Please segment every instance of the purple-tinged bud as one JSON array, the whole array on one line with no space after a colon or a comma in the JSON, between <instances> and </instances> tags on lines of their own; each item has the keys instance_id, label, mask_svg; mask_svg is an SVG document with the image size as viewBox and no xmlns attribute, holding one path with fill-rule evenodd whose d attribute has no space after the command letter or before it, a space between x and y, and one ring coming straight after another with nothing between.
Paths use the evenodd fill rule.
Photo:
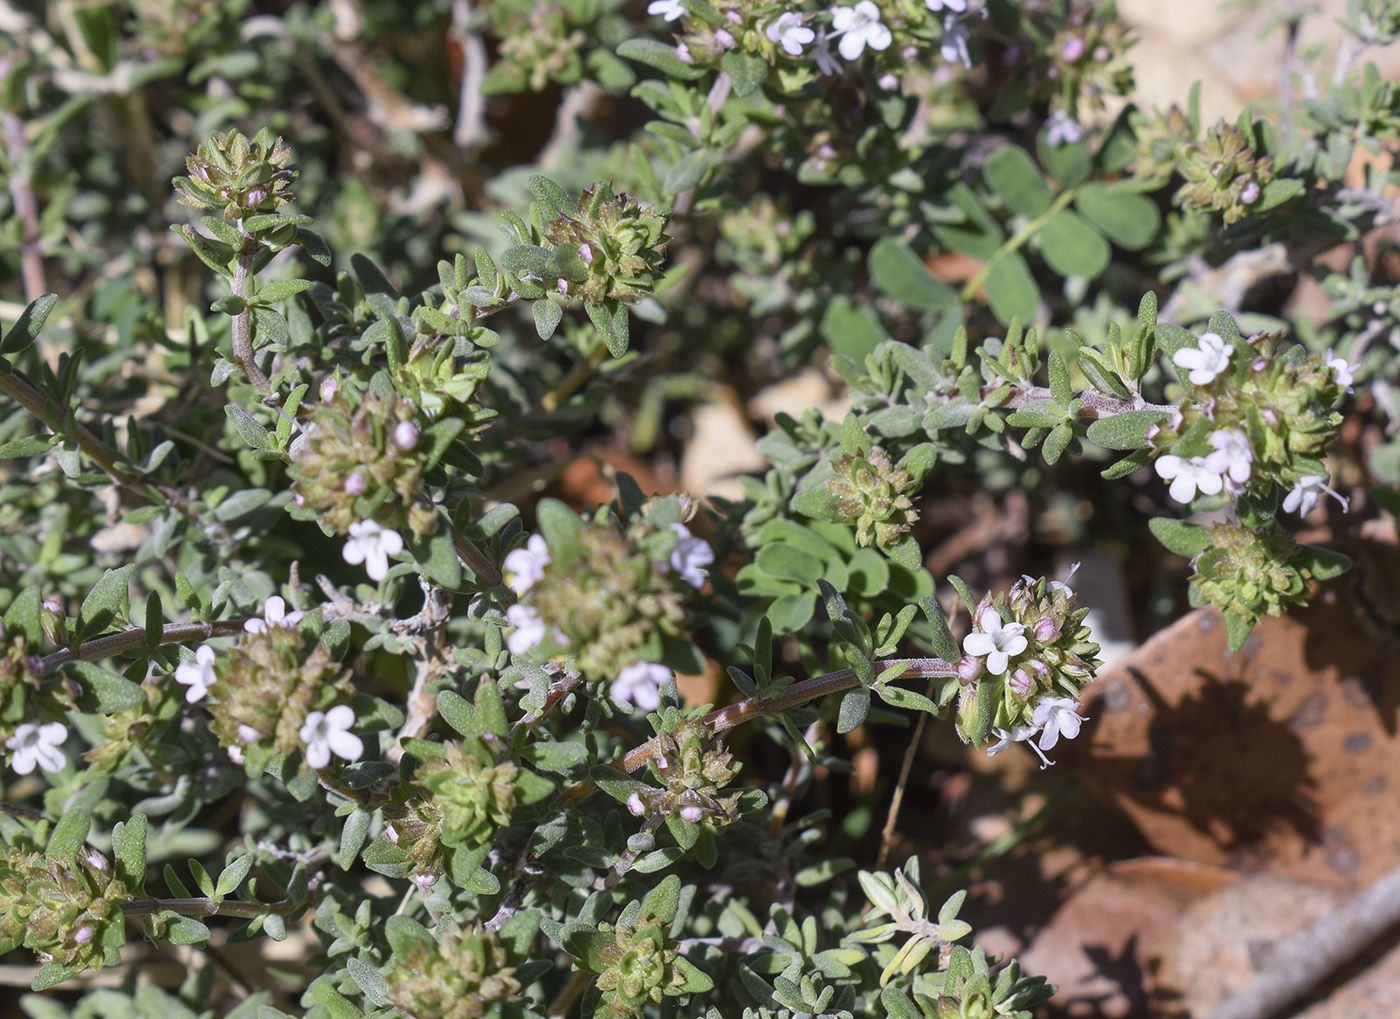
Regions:
<instances>
[{"instance_id":1,"label":"purple-tinged bud","mask_svg":"<svg viewBox=\"0 0 1400 1019\"><path fill-rule=\"evenodd\" d=\"M904 48L901 52L903 59L907 61L914 61L919 55L919 51L917 47L911 45Z\"/></svg>"},{"instance_id":2,"label":"purple-tinged bud","mask_svg":"<svg viewBox=\"0 0 1400 1019\"><path fill-rule=\"evenodd\" d=\"M579 245L578 254L579 259L585 264L591 265L594 260L594 255L591 246L587 243Z\"/></svg>"},{"instance_id":3,"label":"purple-tinged bud","mask_svg":"<svg viewBox=\"0 0 1400 1019\"><path fill-rule=\"evenodd\" d=\"M736 10L730 10L726 12L726 17L729 23L737 25L742 23L742 17Z\"/></svg>"},{"instance_id":4,"label":"purple-tinged bud","mask_svg":"<svg viewBox=\"0 0 1400 1019\"><path fill-rule=\"evenodd\" d=\"M1033 678L1025 669L1017 667L1006 682L1014 695L1023 700L1027 697L1033 685Z\"/></svg>"},{"instance_id":5,"label":"purple-tinged bud","mask_svg":"<svg viewBox=\"0 0 1400 1019\"><path fill-rule=\"evenodd\" d=\"M416 425L410 421L404 421L396 425L394 432L394 442L401 450L408 451L416 448L419 440L419 431Z\"/></svg>"},{"instance_id":6,"label":"purple-tinged bud","mask_svg":"<svg viewBox=\"0 0 1400 1019\"><path fill-rule=\"evenodd\" d=\"M983 673L983 659L966 654L957 665L956 669L958 677L961 683L966 684L973 682Z\"/></svg>"},{"instance_id":7,"label":"purple-tinged bud","mask_svg":"<svg viewBox=\"0 0 1400 1019\"><path fill-rule=\"evenodd\" d=\"M63 613L62 605L54 597L46 597L42 603L42 610L55 613Z\"/></svg>"},{"instance_id":8,"label":"purple-tinged bud","mask_svg":"<svg viewBox=\"0 0 1400 1019\"><path fill-rule=\"evenodd\" d=\"M305 505L305 497L300 493L293 493L293 499L295 506L301 507Z\"/></svg>"},{"instance_id":9,"label":"purple-tinged bud","mask_svg":"<svg viewBox=\"0 0 1400 1019\"><path fill-rule=\"evenodd\" d=\"M255 209L259 207L267 197L267 192L262 189L254 189L246 192L244 204L247 209Z\"/></svg>"},{"instance_id":10,"label":"purple-tinged bud","mask_svg":"<svg viewBox=\"0 0 1400 1019\"><path fill-rule=\"evenodd\" d=\"M1254 204L1259 198L1261 193L1261 189L1258 183L1254 181L1249 181L1240 192L1240 200L1243 204L1250 205Z\"/></svg>"},{"instance_id":11,"label":"purple-tinged bud","mask_svg":"<svg viewBox=\"0 0 1400 1019\"><path fill-rule=\"evenodd\" d=\"M658 770L662 772L669 770L671 766L669 760L664 756L655 757L655 763Z\"/></svg>"},{"instance_id":12,"label":"purple-tinged bud","mask_svg":"<svg viewBox=\"0 0 1400 1019\"><path fill-rule=\"evenodd\" d=\"M353 496L358 496L364 494L368 487L367 481L361 473L357 471L349 475L344 482L344 490L349 494Z\"/></svg>"},{"instance_id":13,"label":"purple-tinged bud","mask_svg":"<svg viewBox=\"0 0 1400 1019\"><path fill-rule=\"evenodd\" d=\"M1061 635L1061 627L1050 617L1046 616L1038 619L1033 628L1034 638L1041 644L1048 644L1058 640Z\"/></svg>"},{"instance_id":14,"label":"purple-tinged bud","mask_svg":"<svg viewBox=\"0 0 1400 1019\"><path fill-rule=\"evenodd\" d=\"M1068 39L1065 43L1062 49L1062 55L1066 61L1073 63L1077 61L1084 55L1086 48L1086 44L1082 37L1075 36Z\"/></svg>"},{"instance_id":15,"label":"purple-tinged bud","mask_svg":"<svg viewBox=\"0 0 1400 1019\"><path fill-rule=\"evenodd\" d=\"M425 891L437 883L437 876L429 874L424 874L416 877L415 880L420 889Z\"/></svg>"},{"instance_id":16,"label":"purple-tinged bud","mask_svg":"<svg viewBox=\"0 0 1400 1019\"><path fill-rule=\"evenodd\" d=\"M339 391L339 384L335 377L327 377L321 384L319 390L319 394L322 402L329 402L333 400Z\"/></svg>"},{"instance_id":17,"label":"purple-tinged bud","mask_svg":"<svg viewBox=\"0 0 1400 1019\"><path fill-rule=\"evenodd\" d=\"M703 812L701 807L694 805L690 805L681 809L680 814L681 820L692 823L697 823L703 818Z\"/></svg>"},{"instance_id":18,"label":"purple-tinged bud","mask_svg":"<svg viewBox=\"0 0 1400 1019\"><path fill-rule=\"evenodd\" d=\"M629 813L636 817L640 817L645 814L646 808L639 794L634 791L628 799L626 805Z\"/></svg>"},{"instance_id":19,"label":"purple-tinged bud","mask_svg":"<svg viewBox=\"0 0 1400 1019\"><path fill-rule=\"evenodd\" d=\"M106 858L100 853L94 850L89 852L85 858L89 866L98 871L105 871L109 868Z\"/></svg>"},{"instance_id":20,"label":"purple-tinged bud","mask_svg":"<svg viewBox=\"0 0 1400 1019\"><path fill-rule=\"evenodd\" d=\"M1103 45L1099 45L1094 52L1094 57L1096 61L1101 63L1105 62L1109 59L1111 54L1109 48Z\"/></svg>"},{"instance_id":21,"label":"purple-tinged bud","mask_svg":"<svg viewBox=\"0 0 1400 1019\"><path fill-rule=\"evenodd\" d=\"M878 87L885 91L893 91L899 86L899 79L893 74L886 74L879 78L877 82Z\"/></svg>"},{"instance_id":22,"label":"purple-tinged bud","mask_svg":"<svg viewBox=\"0 0 1400 1019\"><path fill-rule=\"evenodd\" d=\"M556 289L559 294L563 296L567 296L569 292L569 281L562 277L556 279Z\"/></svg>"},{"instance_id":23,"label":"purple-tinged bud","mask_svg":"<svg viewBox=\"0 0 1400 1019\"><path fill-rule=\"evenodd\" d=\"M384 834L385 838L392 843L397 844L399 840L398 832L391 826L385 829Z\"/></svg>"},{"instance_id":24,"label":"purple-tinged bud","mask_svg":"<svg viewBox=\"0 0 1400 1019\"><path fill-rule=\"evenodd\" d=\"M73 936L75 944L80 945L85 945L91 940L95 933L94 927L88 925L84 925L77 930Z\"/></svg>"},{"instance_id":25,"label":"purple-tinged bud","mask_svg":"<svg viewBox=\"0 0 1400 1019\"><path fill-rule=\"evenodd\" d=\"M983 621L984 615L989 611L993 611L993 606L990 598L984 598L976 607L973 614L973 624L975 629L984 632Z\"/></svg>"},{"instance_id":26,"label":"purple-tinged bud","mask_svg":"<svg viewBox=\"0 0 1400 1019\"><path fill-rule=\"evenodd\" d=\"M727 50L733 48L735 44L735 40L731 33L724 29L718 29L715 33L714 39L717 46L723 50Z\"/></svg>"}]
</instances>

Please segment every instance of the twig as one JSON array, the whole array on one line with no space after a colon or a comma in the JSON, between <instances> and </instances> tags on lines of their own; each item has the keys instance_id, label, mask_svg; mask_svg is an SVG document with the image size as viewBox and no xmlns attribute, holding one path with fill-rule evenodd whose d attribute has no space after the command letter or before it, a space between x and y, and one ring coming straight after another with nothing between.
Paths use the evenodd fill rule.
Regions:
<instances>
[{"instance_id":1,"label":"twig","mask_svg":"<svg viewBox=\"0 0 1400 1019\"><path fill-rule=\"evenodd\" d=\"M266 395L272 391L271 384L256 362L253 344L253 330L252 309L245 304L244 309L232 318L232 352L248 379L261 394ZM253 260L259 246L255 238L243 231L240 224L239 230L243 238L242 245L236 256L235 271L231 286L232 295L246 301L248 297L248 282L252 275Z\"/></svg>"},{"instance_id":2,"label":"twig","mask_svg":"<svg viewBox=\"0 0 1400 1019\"><path fill-rule=\"evenodd\" d=\"M892 798L885 825L881 834L881 843L875 867L876 870L883 870L887 861L898 819L903 797L919 747L922 733L928 717L925 712L919 712L910 744L905 753L900 774ZM924 695L931 698L934 686L930 683Z\"/></svg>"},{"instance_id":3,"label":"twig","mask_svg":"<svg viewBox=\"0 0 1400 1019\"><path fill-rule=\"evenodd\" d=\"M26 300L33 301L47 292L40 245L41 235L37 200L32 185L32 172L25 135L25 124L21 117L12 110L6 110L0 118L3 125L4 142L10 168L9 181L14 210L20 224L21 234L19 247L22 279ZM0 63L0 80L9 79L12 55L7 55Z\"/></svg>"},{"instance_id":4,"label":"twig","mask_svg":"<svg viewBox=\"0 0 1400 1019\"><path fill-rule=\"evenodd\" d=\"M115 655L130 649L146 645L146 628L134 627L127 630L92 639L73 649L65 648L38 659L34 666L35 673L40 676L48 674L66 663L79 660L88 661ZM244 619L200 623L177 623L164 626L158 644L182 643L218 637L233 636L244 633Z\"/></svg>"},{"instance_id":5,"label":"twig","mask_svg":"<svg viewBox=\"0 0 1400 1019\"><path fill-rule=\"evenodd\" d=\"M467 537L458 537L453 543L459 557L472 571L485 588L494 588L500 586L503 580L501 573L484 553ZM507 607L514 602L514 597L504 593L499 599Z\"/></svg>"},{"instance_id":6,"label":"twig","mask_svg":"<svg viewBox=\"0 0 1400 1019\"><path fill-rule=\"evenodd\" d=\"M1264 965L1250 985L1228 1000L1207 1019L1266 1019L1301 999L1344 964L1353 959L1382 933L1400 922L1400 871L1400 867L1379 879L1357 895L1339 910L1318 920L1303 930L1281 940L1269 951Z\"/></svg>"},{"instance_id":7,"label":"twig","mask_svg":"<svg viewBox=\"0 0 1400 1019\"><path fill-rule=\"evenodd\" d=\"M487 70L487 55L480 34L472 30L472 5L470 0L452 0L452 34L456 36L463 57L463 71L459 99L458 118L454 129L453 140L458 147L464 149L474 148L485 140L485 102L480 89Z\"/></svg>"},{"instance_id":8,"label":"twig","mask_svg":"<svg viewBox=\"0 0 1400 1019\"><path fill-rule=\"evenodd\" d=\"M220 901L205 897L163 899L157 898L137 899L122 903L121 908L124 916L137 916L168 910L187 916L213 916L217 915L253 918L266 912L285 915L293 911L295 905L284 900L273 903L262 903L227 899Z\"/></svg>"}]
</instances>

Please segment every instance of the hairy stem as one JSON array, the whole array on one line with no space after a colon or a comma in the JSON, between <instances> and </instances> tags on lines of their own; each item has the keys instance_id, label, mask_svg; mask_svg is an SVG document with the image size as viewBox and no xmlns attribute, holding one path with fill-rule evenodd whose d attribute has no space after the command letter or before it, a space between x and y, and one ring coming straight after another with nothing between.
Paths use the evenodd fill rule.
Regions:
<instances>
[{"instance_id":1,"label":"hairy stem","mask_svg":"<svg viewBox=\"0 0 1400 1019\"><path fill-rule=\"evenodd\" d=\"M95 638L71 649L65 648L38 659L35 665L36 675L44 676L68 662L80 660L87 661L108 657L147 644L146 628L134 627L127 630ZM234 636L244 632L244 619L201 623L175 623L164 626L158 640L159 644L183 643L219 637Z\"/></svg>"},{"instance_id":2,"label":"hairy stem","mask_svg":"<svg viewBox=\"0 0 1400 1019\"><path fill-rule=\"evenodd\" d=\"M243 369L248 379L260 393L266 395L272 391L271 384L256 362L253 344L252 310L245 304L243 310L233 317L232 330L232 351L235 359ZM246 301L249 295L249 281L252 276L252 263L258 248L257 240L248 234L243 232L243 244L236 257L235 272L231 284L232 295Z\"/></svg>"},{"instance_id":3,"label":"hairy stem","mask_svg":"<svg viewBox=\"0 0 1400 1019\"><path fill-rule=\"evenodd\" d=\"M185 916L231 916L243 918L253 918L266 913L285 915L293 911L295 905L285 900L273 903L262 903L227 899L219 901L206 897L191 897L187 898L149 898L133 900L122 904L121 908L124 916L138 916L170 910Z\"/></svg>"}]
</instances>

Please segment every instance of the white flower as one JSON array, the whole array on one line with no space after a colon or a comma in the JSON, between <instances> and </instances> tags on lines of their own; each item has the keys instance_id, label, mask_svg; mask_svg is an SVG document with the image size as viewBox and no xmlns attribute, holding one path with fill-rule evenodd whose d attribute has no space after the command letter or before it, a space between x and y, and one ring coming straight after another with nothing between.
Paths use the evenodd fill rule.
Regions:
<instances>
[{"instance_id":1,"label":"white flower","mask_svg":"<svg viewBox=\"0 0 1400 1019\"><path fill-rule=\"evenodd\" d=\"M780 44L788 54L795 57L802 55L804 46L814 41L816 32L804 26L801 14L789 11L782 14L773 22L768 25L765 33L769 40Z\"/></svg>"},{"instance_id":2,"label":"white flower","mask_svg":"<svg viewBox=\"0 0 1400 1019\"><path fill-rule=\"evenodd\" d=\"M13 736L6 740L5 746L13 752L12 767L17 774L26 775L32 772L37 765L47 772L57 772L62 770L67 762L65 757L58 749L66 740L69 731L62 723L51 722L40 725L35 723L23 723L17 727Z\"/></svg>"},{"instance_id":3,"label":"white flower","mask_svg":"<svg viewBox=\"0 0 1400 1019\"><path fill-rule=\"evenodd\" d=\"M832 12L833 36L842 36L838 48L842 57L849 61L858 59L867 46L876 51L883 51L891 44L893 37L891 31L880 22L880 8L871 0L860 0L854 7L836 6Z\"/></svg>"},{"instance_id":4,"label":"white flower","mask_svg":"<svg viewBox=\"0 0 1400 1019\"><path fill-rule=\"evenodd\" d=\"M1156 460L1154 467L1159 476L1171 482L1169 493L1176 501L1187 504L1194 500L1198 489L1204 495L1213 495L1222 491L1224 484L1221 474L1210 470L1204 457L1193 457L1188 460L1174 455L1165 455Z\"/></svg>"},{"instance_id":5,"label":"white flower","mask_svg":"<svg viewBox=\"0 0 1400 1019\"><path fill-rule=\"evenodd\" d=\"M1032 722L1042 732L1038 744L1041 750L1048 751L1054 747L1062 735L1066 739L1073 739L1078 735L1084 718L1076 713L1077 702L1073 698L1063 697L1045 697L1038 702L1033 713Z\"/></svg>"},{"instance_id":6,"label":"white flower","mask_svg":"<svg viewBox=\"0 0 1400 1019\"><path fill-rule=\"evenodd\" d=\"M1205 467L1213 473L1227 476L1233 482L1240 485L1249 480L1252 470L1253 450L1248 438L1243 432L1231 429L1217 429L1209 436L1209 443L1216 450L1205 458Z\"/></svg>"},{"instance_id":7,"label":"white flower","mask_svg":"<svg viewBox=\"0 0 1400 1019\"><path fill-rule=\"evenodd\" d=\"M925 0L926 5L929 10L937 13L945 10L960 13L965 13L967 9L967 0Z\"/></svg>"},{"instance_id":8,"label":"white flower","mask_svg":"<svg viewBox=\"0 0 1400 1019\"><path fill-rule=\"evenodd\" d=\"M671 671L663 665L641 662L624 667L611 684L610 693L612 700L619 704L630 703L644 711L655 711L660 705L659 689L670 679Z\"/></svg>"},{"instance_id":9,"label":"white flower","mask_svg":"<svg viewBox=\"0 0 1400 1019\"><path fill-rule=\"evenodd\" d=\"M1326 366L1333 369L1336 384L1343 387L1347 393L1353 393L1354 372L1360 368L1360 363L1349 365L1343 357L1334 356L1333 348L1328 348L1326 356Z\"/></svg>"},{"instance_id":10,"label":"white flower","mask_svg":"<svg viewBox=\"0 0 1400 1019\"><path fill-rule=\"evenodd\" d=\"M364 751L363 742L349 731L355 722L354 712L349 706L341 704L331 708L328 712L313 711L308 716L298 735L306 746L305 759L313 769L320 769L328 766L332 754L347 761L357 761Z\"/></svg>"},{"instance_id":11,"label":"white flower","mask_svg":"<svg viewBox=\"0 0 1400 1019\"><path fill-rule=\"evenodd\" d=\"M1027 742L1043 762L1041 766L1042 770L1052 763L1039 747L1033 742L1033 738L1040 732L1037 726L1015 727L1011 732L998 728L993 730L999 737L998 742L987 748L987 753L989 757L1000 753L1009 747L1013 742Z\"/></svg>"},{"instance_id":12,"label":"white flower","mask_svg":"<svg viewBox=\"0 0 1400 1019\"><path fill-rule=\"evenodd\" d=\"M677 0L654 0L648 6L647 11L649 15L661 16L667 22L673 22L687 15L689 11Z\"/></svg>"},{"instance_id":13,"label":"white flower","mask_svg":"<svg viewBox=\"0 0 1400 1019\"><path fill-rule=\"evenodd\" d=\"M202 699L216 681L214 666L216 658L215 650L210 645L202 645L195 651L195 662L180 664L175 671L175 681L189 687L186 693L186 701L192 704Z\"/></svg>"},{"instance_id":14,"label":"white flower","mask_svg":"<svg viewBox=\"0 0 1400 1019\"><path fill-rule=\"evenodd\" d=\"M940 54L948 63L959 62L969 69L973 65L969 45L970 35L967 29L955 16L950 14L944 19L943 34L940 44Z\"/></svg>"},{"instance_id":15,"label":"white flower","mask_svg":"<svg viewBox=\"0 0 1400 1019\"><path fill-rule=\"evenodd\" d=\"M1023 634L1025 624L1017 623L1003 624L999 614L995 609L988 607L980 615L976 624L981 631L968 634L963 640L963 649L966 654L978 657L987 656L986 667L991 674L998 675L1004 674L1008 666L1009 658L1024 651L1028 643Z\"/></svg>"},{"instance_id":16,"label":"white flower","mask_svg":"<svg viewBox=\"0 0 1400 1019\"><path fill-rule=\"evenodd\" d=\"M706 542L691 535L690 531L683 524L673 523L670 528L679 536L669 558L669 567L680 573L684 581L697 589L703 587L706 579L707 571L703 568L714 562L714 552Z\"/></svg>"},{"instance_id":17,"label":"white flower","mask_svg":"<svg viewBox=\"0 0 1400 1019\"><path fill-rule=\"evenodd\" d=\"M389 558L402 552L404 547L403 539L397 532L383 528L373 520L355 522L350 525L348 539L342 553L344 560L351 565L365 563L368 576L375 581L383 581L389 568Z\"/></svg>"},{"instance_id":18,"label":"white flower","mask_svg":"<svg viewBox=\"0 0 1400 1019\"><path fill-rule=\"evenodd\" d=\"M543 640L545 633L545 626L536 610L516 603L506 610L507 621L515 630L508 640L508 648L513 655L521 655L538 646Z\"/></svg>"},{"instance_id":19,"label":"white flower","mask_svg":"<svg viewBox=\"0 0 1400 1019\"><path fill-rule=\"evenodd\" d=\"M1072 564L1066 575L1064 581L1050 581L1046 588L1051 591L1061 590L1067 596L1073 596L1074 592L1069 583L1082 563L1077 562Z\"/></svg>"},{"instance_id":20,"label":"white flower","mask_svg":"<svg viewBox=\"0 0 1400 1019\"><path fill-rule=\"evenodd\" d=\"M1218 334L1207 332L1199 338L1199 347L1184 347L1176 351L1172 359L1177 366L1188 369L1190 382L1197 385L1209 385L1219 374L1227 369L1234 350L1233 346L1225 342Z\"/></svg>"},{"instance_id":21,"label":"white flower","mask_svg":"<svg viewBox=\"0 0 1400 1019\"><path fill-rule=\"evenodd\" d=\"M246 763L246 756L242 748L235 745L226 748L226 752L228 757L231 762L237 765L242 765Z\"/></svg>"},{"instance_id":22,"label":"white flower","mask_svg":"<svg viewBox=\"0 0 1400 1019\"><path fill-rule=\"evenodd\" d=\"M509 587L518 596L525 593L543 577L544 569L553 561L542 535L531 535L524 547L513 550L506 556L503 564L506 571L511 574Z\"/></svg>"},{"instance_id":23,"label":"white flower","mask_svg":"<svg viewBox=\"0 0 1400 1019\"><path fill-rule=\"evenodd\" d=\"M814 43L814 47L811 55L822 75L829 76L841 73L842 66L839 60L831 53L830 44L831 36L823 29L818 29Z\"/></svg>"},{"instance_id":24,"label":"white flower","mask_svg":"<svg viewBox=\"0 0 1400 1019\"><path fill-rule=\"evenodd\" d=\"M1057 111L1047 120L1045 142L1046 146L1052 148L1075 144L1082 140L1083 130L1079 123L1063 111Z\"/></svg>"},{"instance_id":25,"label":"white flower","mask_svg":"<svg viewBox=\"0 0 1400 1019\"><path fill-rule=\"evenodd\" d=\"M1301 479L1283 500L1282 507L1285 512L1298 512L1300 516L1306 516L1316 508L1324 493L1332 495L1341 505L1344 512L1348 509L1349 501L1327 485L1328 477L1320 475L1308 475Z\"/></svg>"},{"instance_id":26,"label":"white flower","mask_svg":"<svg viewBox=\"0 0 1400 1019\"><path fill-rule=\"evenodd\" d=\"M271 596L265 604L262 618L253 617L244 623L245 632L256 634L261 633L271 627L294 628L306 614L302 611L286 612L286 603L281 596Z\"/></svg>"}]
</instances>

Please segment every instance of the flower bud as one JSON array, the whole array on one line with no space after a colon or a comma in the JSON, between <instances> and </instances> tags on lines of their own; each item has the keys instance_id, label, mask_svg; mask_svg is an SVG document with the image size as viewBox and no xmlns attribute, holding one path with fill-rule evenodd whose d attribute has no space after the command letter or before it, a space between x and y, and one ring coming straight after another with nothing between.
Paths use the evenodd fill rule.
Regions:
<instances>
[{"instance_id":1,"label":"flower bud","mask_svg":"<svg viewBox=\"0 0 1400 1019\"><path fill-rule=\"evenodd\" d=\"M578 251L578 257L584 264L591 265L594 260L593 250L589 244L585 243L579 246Z\"/></svg>"},{"instance_id":2,"label":"flower bud","mask_svg":"<svg viewBox=\"0 0 1400 1019\"><path fill-rule=\"evenodd\" d=\"M344 483L344 488L347 493L353 496L358 496L364 494L368 487L367 481L361 473L357 471L350 474L346 479Z\"/></svg>"},{"instance_id":3,"label":"flower bud","mask_svg":"<svg viewBox=\"0 0 1400 1019\"><path fill-rule=\"evenodd\" d=\"M628 799L626 804L629 812L636 817L640 817L645 814L646 808L639 794L634 791Z\"/></svg>"},{"instance_id":4,"label":"flower bud","mask_svg":"<svg viewBox=\"0 0 1400 1019\"><path fill-rule=\"evenodd\" d=\"M966 654L957 665L957 674L961 683L966 684L973 682L980 676L983 670L983 659Z\"/></svg>"},{"instance_id":5,"label":"flower bud","mask_svg":"<svg viewBox=\"0 0 1400 1019\"><path fill-rule=\"evenodd\" d=\"M340 387L336 378L332 377L325 378L320 386L319 391L320 398L322 402L331 402L335 397L338 392Z\"/></svg>"},{"instance_id":6,"label":"flower bud","mask_svg":"<svg viewBox=\"0 0 1400 1019\"><path fill-rule=\"evenodd\" d=\"M413 449L417 446L419 439L419 431L416 425L410 421L403 421L396 425L394 432L394 442L401 450L408 451Z\"/></svg>"},{"instance_id":7,"label":"flower bud","mask_svg":"<svg viewBox=\"0 0 1400 1019\"><path fill-rule=\"evenodd\" d=\"M1048 644L1058 640L1062 632L1060 627L1050 616L1043 616L1034 624L1033 633L1036 641L1042 644Z\"/></svg>"}]
</instances>

